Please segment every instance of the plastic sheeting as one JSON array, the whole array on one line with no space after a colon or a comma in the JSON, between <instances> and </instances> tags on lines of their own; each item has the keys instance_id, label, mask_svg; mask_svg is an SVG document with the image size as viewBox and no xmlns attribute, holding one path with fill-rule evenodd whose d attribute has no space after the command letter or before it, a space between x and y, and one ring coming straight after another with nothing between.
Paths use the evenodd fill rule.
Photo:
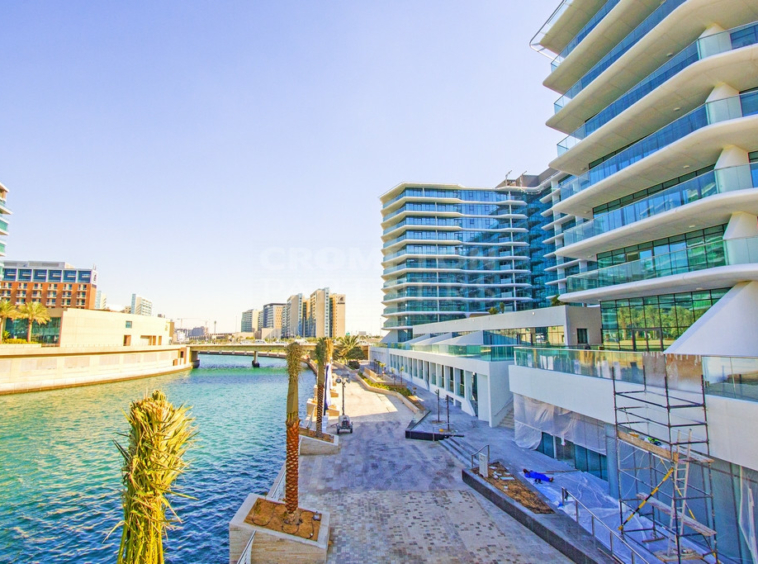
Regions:
<instances>
[{"instance_id":1,"label":"plastic sheeting","mask_svg":"<svg viewBox=\"0 0 758 564\"><path fill-rule=\"evenodd\" d=\"M604 427L602 422L554 405L520 395L514 394L515 443L522 448L535 449L539 446L543 432L573 443L601 454L606 454L606 447Z\"/></svg>"}]
</instances>

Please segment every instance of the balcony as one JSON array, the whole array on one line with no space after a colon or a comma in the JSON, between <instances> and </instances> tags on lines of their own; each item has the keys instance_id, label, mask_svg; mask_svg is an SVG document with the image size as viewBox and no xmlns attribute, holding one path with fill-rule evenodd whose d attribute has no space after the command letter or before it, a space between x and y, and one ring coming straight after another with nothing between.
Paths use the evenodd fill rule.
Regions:
<instances>
[{"instance_id":1,"label":"balcony","mask_svg":"<svg viewBox=\"0 0 758 564\"><path fill-rule=\"evenodd\" d=\"M528 347L516 347L515 352L515 364L521 367L538 369L594 378L614 379L634 384L642 384L646 379L663 382L664 370L659 373L651 373L645 368L662 365L654 360L666 354L656 353ZM704 388L705 394L749 401L758 401L758 358L746 357L735 357L701 356L685 355L695 363L702 361ZM685 372L678 375L675 386L689 391L698 389L701 385L699 376ZM645 362L647 358L651 358L652 362Z\"/></svg>"},{"instance_id":2,"label":"balcony","mask_svg":"<svg viewBox=\"0 0 758 564\"><path fill-rule=\"evenodd\" d=\"M671 276L731 265L753 264L758 262L758 237L744 238L710 242L659 255L646 257L638 260L595 270L568 277L566 282L568 294L612 286Z\"/></svg>"},{"instance_id":3,"label":"balcony","mask_svg":"<svg viewBox=\"0 0 758 564\"><path fill-rule=\"evenodd\" d=\"M650 31L687 0L667 0L619 43L600 61L578 81L562 96L554 104L554 110L557 114L564 107L578 94L639 41Z\"/></svg>"},{"instance_id":4,"label":"balcony","mask_svg":"<svg viewBox=\"0 0 758 564\"><path fill-rule=\"evenodd\" d=\"M613 119L661 85L686 68L699 61L712 56L758 43L758 23L752 23L747 25L699 39L680 52L596 115L588 120L560 142L557 146L559 156L564 154L601 127Z\"/></svg>"},{"instance_id":5,"label":"balcony","mask_svg":"<svg viewBox=\"0 0 758 564\"><path fill-rule=\"evenodd\" d=\"M566 213L562 205L570 198L679 140L709 125L758 114L758 92L754 91L736 96L705 103L694 110L616 154L579 177L575 177L560 187L561 201L558 205L554 206L554 210Z\"/></svg>"},{"instance_id":6,"label":"balcony","mask_svg":"<svg viewBox=\"0 0 758 564\"><path fill-rule=\"evenodd\" d=\"M751 164L712 171L633 203L613 211L595 216L592 220L585 222L563 232L564 238L564 246L558 254L566 255L566 247L655 216L714 195L758 187L758 164Z\"/></svg>"},{"instance_id":7,"label":"balcony","mask_svg":"<svg viewBox=\"0 0 758 564\"><path fill-rule=\"evenodd\" d=\"M399 350L405 350L460 357L470 358L492 362L513 360L515 345L463 345L441 344L419 345L403 343L392 343L387 345L387 348Z\"/></svg>"},{"instance_id":8,"label":"balcony","mask_svg":"<svg viewBox=\"0 0 758 564\"><path fill-rule=\"evenodd\" d=\"M590 20L554 59L551 63L551 71L552 73L579 44L605 17L621 0L607 0L603 6L596 12Z\"/></svg>"}]
</instances>

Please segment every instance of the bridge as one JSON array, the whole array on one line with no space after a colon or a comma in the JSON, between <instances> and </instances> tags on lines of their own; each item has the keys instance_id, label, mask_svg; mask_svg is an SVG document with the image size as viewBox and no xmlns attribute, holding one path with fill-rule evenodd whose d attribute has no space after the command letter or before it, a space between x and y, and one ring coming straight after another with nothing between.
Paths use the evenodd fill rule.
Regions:
<instances>
[{"instance_id":1,"label":"bridge","mask_svg":"<svg viewBox=\"0 0 758 564\"><path fill-rule=\"evenodd\" d=\"M258 344L236 343L211 344L209 343L191 343L187 345L190 351L190 358L194 367L198 367L199 363L198 354L224 355L255 356L267 357L284 358L286 354L286 344ZM301 343L304 354L309 354L315 349L315 343Z\"/></svg>"}]
</instances>

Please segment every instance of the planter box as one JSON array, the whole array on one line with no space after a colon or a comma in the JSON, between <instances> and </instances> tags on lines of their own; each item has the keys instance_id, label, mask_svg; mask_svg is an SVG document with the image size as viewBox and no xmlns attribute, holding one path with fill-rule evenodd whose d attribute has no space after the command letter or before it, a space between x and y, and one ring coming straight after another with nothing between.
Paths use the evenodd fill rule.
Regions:
<instances>
[{"instance_id":1,"label":"planter box","mask_svg":"<svg viewBox=\"0 0 758 564\"><path fill-rule=\"evenodd\" d=\"M302 435L300 437L300 447L299 454L303 456L310 455L324 455L337 454L340 449L339 437L335 435L331 435L335 442L330 442Z\"/></svg>"},{"instance_id":2,"label":"planter box","mask_svg":"<svg viewBox=\"0 0 758 564\"><path fill-rule=\"evenodd\" d=\"M322 514L318 539L314 540L305 539L253 525L245 521L257 499L264 496L250 494L245 500L229 524L229 564L236 564L252 535L255 534L252 547L252 562L258 562L292 564L309 564L325 562L328 548L330 517L329 513L311 508L302 508Z\"/></svg>"}]
</instances>

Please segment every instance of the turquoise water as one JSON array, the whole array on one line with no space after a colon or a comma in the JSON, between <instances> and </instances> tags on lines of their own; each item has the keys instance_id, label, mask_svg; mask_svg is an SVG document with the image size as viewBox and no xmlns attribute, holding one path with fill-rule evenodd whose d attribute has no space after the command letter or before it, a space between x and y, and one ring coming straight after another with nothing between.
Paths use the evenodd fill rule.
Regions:
<instances>
[{"instance_id":1,"label":"turquoise water","mask_svg":"<svg viewBox=\"0 0 758 564\"><path fill-rule=\"evenodd\" d=\"M36 393L0 396L0 562L112 563L119 544L119 529L106 539L108 532L120 522L121 460L112 440L126 441L118 434L128 432L124 415L130 402L157 388L163 389L172 403L189 405L199 432L197 442L189 453L190 469L177 483L181 492L197 499L175 498L172 504L184 523L170 533L164 545L169 563L212 563L228 561L228 523L248 493L266 493L284 461L284 429L287 377L283 360L260 358L262 368L252 371L250 357L201 355L201 368L184 374ZM305 368L300 380L301 417L314 381L313 374Z\"/></svg>"}]
</instances>

